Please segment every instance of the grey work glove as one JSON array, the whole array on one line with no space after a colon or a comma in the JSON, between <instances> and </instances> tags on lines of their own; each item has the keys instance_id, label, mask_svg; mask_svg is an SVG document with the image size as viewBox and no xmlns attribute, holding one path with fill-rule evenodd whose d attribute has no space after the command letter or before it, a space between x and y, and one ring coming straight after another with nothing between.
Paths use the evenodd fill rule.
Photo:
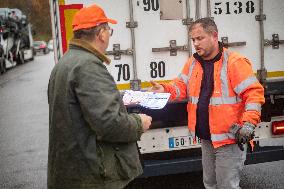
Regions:
<instances>
[{"instance_id":1,"label":"grey work glove","mask_svg":"<svg viewBox=\"0 0 284 189\"><path fill-rule=\"evenodd\" d=\"M237 124L233 124L230 129L230 132L235 136L237 143L242 151L244 150L243 145L244 144L248 143L249 141L253 139L254 135L254 130L255 126L252 124L248 122L245 122L243 126L241 126Z\"/></svg>"}]
</instances>

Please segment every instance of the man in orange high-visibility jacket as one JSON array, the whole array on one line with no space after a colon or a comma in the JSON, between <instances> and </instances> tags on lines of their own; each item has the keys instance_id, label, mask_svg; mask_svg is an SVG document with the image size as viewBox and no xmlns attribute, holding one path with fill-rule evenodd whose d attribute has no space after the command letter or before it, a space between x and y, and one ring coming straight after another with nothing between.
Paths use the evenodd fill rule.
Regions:
<instances>
[{"instance_id":1,"label":"man in orange high-visibility jacket","mask_svg":"<svg viewBox=\"0 0 284 189\"><path fill-rule=\"evenodd\" d=\"M185 64L180 75L168 84L161 84L151 81L153 86L150 90L156 92L167 92L171 93L171 100L175 100L188 99L187 112L188 110L188 127L193 136L201 138L202 159L203 169L203 181L206 189L239 189L240 173L243 167L247 151L240 148L244 145L253 138L254 128L260 121L261 110L261 106L264 102L264 89L255 76L250 63L248 59L235 52L231 52L222 46L218 41L218 30L214 21L208 18L203 18L195 21L190 28L190 36L194 45L196 52ZM238 124L240 127L234 127Z\"/></svg>"}]
</instances>

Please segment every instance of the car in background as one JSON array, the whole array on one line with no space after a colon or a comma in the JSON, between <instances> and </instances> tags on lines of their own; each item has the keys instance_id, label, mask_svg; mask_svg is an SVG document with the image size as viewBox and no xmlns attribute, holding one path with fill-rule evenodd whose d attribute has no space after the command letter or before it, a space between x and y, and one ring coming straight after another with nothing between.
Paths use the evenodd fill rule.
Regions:
<instances>
[{"instance_id":1,"label":"car in background","mask_svg":"<svg viewBox=\"0 0 284 189\"><path fill-rule=\"evenodd\" d=\"M43 53L44 54L48 54L50 50L49 49L46 42L44 41L34 41L33 45L35 53L35 54L39 52Z\"/></svg>"},{"instance_id":2,"label":"car in background","mask_svg":"<svg viewBox=\"0 0 284 189\"><path fill-rule=\"evenodd\" d=\"M48 45L47 45L49 50L52 51L53 51L53 40L51 40L53 39L49 40Z\"/></svg>"}]
</instances>

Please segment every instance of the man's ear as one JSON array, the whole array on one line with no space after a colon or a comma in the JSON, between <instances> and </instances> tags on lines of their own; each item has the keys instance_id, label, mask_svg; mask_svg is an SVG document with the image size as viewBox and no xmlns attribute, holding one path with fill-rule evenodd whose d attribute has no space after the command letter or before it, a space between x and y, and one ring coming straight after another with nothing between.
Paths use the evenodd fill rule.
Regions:
<instances>
[{"instance_id":1,"label":"man's ear","mask_svg":"<svg viewBox=\"0 0 284 189\"><path fill-rule=\"evenodd\" d=\"M218 34L215 30L212 35L213 35L214 39L216 39L218 42Z\"/></svg>"},{"instance_id":2,"label":"man's ear","mask_svg":"<svg viewBox=\"0 0 284 189\"><path fill-rule=\"evenodd\" d=\"M101 29L97 36L97 39L101 42L105 42L106 40L106 38L105 40L106 36L103 31L105 30Z\"/></svg>"},{"instance_id":3,"label":"man's ear","mask_svg":"<svg viewBox=\"0 0 284 189\"><path fill-rule=\"evenodd\" d=\"M103 38L103 34L102 30L100 30L96 37L97 39L101 41Z\"/></svg>"}]
</instances>

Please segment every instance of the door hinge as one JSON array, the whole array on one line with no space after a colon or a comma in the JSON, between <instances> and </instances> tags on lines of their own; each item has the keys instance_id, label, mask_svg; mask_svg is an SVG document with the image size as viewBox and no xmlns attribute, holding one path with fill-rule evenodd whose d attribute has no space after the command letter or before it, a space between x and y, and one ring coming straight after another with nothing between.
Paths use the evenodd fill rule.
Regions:
<instances>
[{"instance_id":1,"label":"door hinge","mask_svg":"<svg viewBox=\"0 0 284 189\"><path fill-rule=\"evenodd\" d=\"M256 21L262 21L266 20L266 15L264 14L260 15L256 15L255 18Z\"/></svg>"},{"instance_id":2,"label":"door hinge","mask_svg":"<svg viewBox=\"0 0 284 189\"><path fill-rule=\"evenodd\" d=\"M187 19L182 19L182 24L185 25L186 25L190 26L193 22L193 18L185 18Z\"/></svg>"},{"instance_id":3,"label":"door hinge","mask_svg":"<svg viewBox=\"0 0 284 189\"><path fill-rule=\"evenodd\" d=\"M228 48L229 47L241 46L245 46L246 45L246 41L242 42L229 42L228 37L221 37L221 40L224 46L224 47Z\"/></svg>"},{"instance_id":4,"label":"door hinge","mask_svg":"<svg viewBox=\"0 0 284 189\"><path fill-rule=\"evenodd\" d=\"M267 70L265 69L261 69L257 70L257 79L263 84L264 84L267 77Z\"/></svg>"},{"instance_id":5,"label":"door hinge","mask_svg":"<svg viewBox=\"0 0 284 189\"><path fill-rule=\"evenodd\" d=\"M139 91L141 88L141 80L139 79L135 79L137 80L130 80L130 89L135 91Z\"/></svg>"},{"instance_id":6,"label":"door hinge","mask_svg":"<svg viewBox=\"0 0 284 189\"><path fill-rule=\"evenodd\" d=\"M114 56L114 60L119 60L121 59L121 55L132 55L133 53L133 49L120 50L120 44L113 44L113 51L106 51L106 55L112 55Z\"/></svg>"},{"instance_id":7,"label":"door hinge","mask_svg":"<svg viewBox=\"0 0 284 189\"><path fill-rule=\"evenodd\" d=\"M126 22L126 27L129 28L134 28L138 27L138 22L137 21L134 21L130 22Z\"/></svg>"},{"instance_id":8,"label":"door hinge","mask_svg":"<svg viewBox=\"0 0 284 189\"><path fill-rule=\"evenodd\" d=\"M264 42L264 46L270 46L271 44L273 50L274 49L279 49L279 45L282 44L284 44L284 40L280 40L279 37L279 35L277 34L272 34L272 40L265 39Z\"/></svg>"},{"instance_id":9,"label":"door hinge","mask_svg":"<svg viewBox=\"0 0 284 189\"><path fill-rule=\"evenodd\" d=\"M181 46L177 46L176 44L176 40L171 40L169 41L170 45L169 47L168 47L152 48L152 52L157 52L170 51L170 56L175 56L177 55L177 51L188 51L188 49L187 45Z\"/></svg>"}]
</instances>

